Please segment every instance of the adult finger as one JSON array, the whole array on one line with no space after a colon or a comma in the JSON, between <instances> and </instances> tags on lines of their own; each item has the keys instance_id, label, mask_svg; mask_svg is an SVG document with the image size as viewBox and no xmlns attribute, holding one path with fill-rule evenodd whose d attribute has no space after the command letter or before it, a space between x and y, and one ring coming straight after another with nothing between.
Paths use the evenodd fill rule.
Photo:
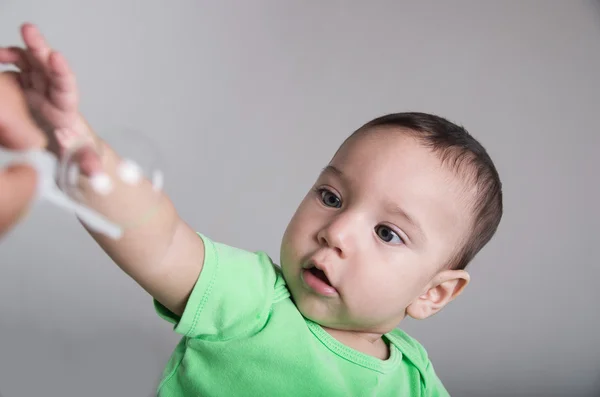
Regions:
<instances>
[{"instance_id":1,"label":"adult finger","mask_svg":"<svg viewBox=\"0 0 600 397\"><path fill-rule=\"evenodd\" d=\"M25 165L17 165L8 168L0 172L0 237L17 223L23 217L30 206L36 190L37 176L34 169Z\"/></svg>"},{"instance_id":2,"label":"adult finger","mask_svg":"<svg viewBox=\"0 0 600 397\"><path fill-rule=\"evenodd\" d=\"M27 101L18 81L18 74L13 72L0 73L0 106L3 110L0 113L0 146L10 149L24 150L24 149L44 147L47 143L47 137L39 128L29 112Z\"/></svg>"},{"instance_id":3,"label":"adult finger","mask_svg":"<svg viewBox=\"0 0 600 397\"><path fill-rule=\"evenodd\" d=\"M0 64L11 64L15 66L20 70L19 77L20 82L23 88L26 89L31 87L31 78L30 74L31 70L31 66L26 52L23 48L17 47L0 47Z\"/></svg>"},{"instance_id":4,"label":"adult finger","mask_svg":"<svg viewBox=\"0 0 600 397\"><path fill-rule=\"evenodd\" d=\"M5 64L13 64L21 69L25 62L23 51L21 48L15 47L0 47L0 63Z\"/></svg>"}]
</instances>

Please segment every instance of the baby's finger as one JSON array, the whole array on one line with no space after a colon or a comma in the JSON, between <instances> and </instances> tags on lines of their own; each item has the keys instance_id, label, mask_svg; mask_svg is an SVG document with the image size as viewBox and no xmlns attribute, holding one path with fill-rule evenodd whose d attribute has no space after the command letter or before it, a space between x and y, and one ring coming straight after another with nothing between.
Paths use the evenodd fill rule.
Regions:
<instances>
[{"instance_id":1,"label":"baby's finger","mask_svg":"<svg viewBox=\"0 0 600 397\"><path fill-rule=\"evenodd\" d=\"M29 75L30 81L32 87L39 92L46 92L48 85L47 78L49 67L48 60L51 50L50 48L36 26L32 24L24 24L21 28L23 39L26 45L27 50L25 53L28 61L31 67L30 76Z\"/></svg>"},{"instance_id":2,"label":"baby's finger","mask_svg":"<svg viewBox=\"0 0 600 397\"><path fill-rule=\"evenodd\" d=\"M21 29L22 36L31 57L30 60L36 63L42 68L47 69L48 65L48 58L51 52L51 48L47 44L44 38L37 28L37 27L28 23L22 26Z\"/></svg>"},{"instance_id":3,"label":"baby's finger","mask_svg":"<svg viewBox=\"0 0 600 397\"><path fill-rule=\"evenodd\" d=\"M76 109L78 105L78 95L75 75L70 68L65 58L59 52L52 52L49 58L49 82L51 90L50 94L52 100L57 107L63 110L67 111Z\"/></svg>"}]
</instances>

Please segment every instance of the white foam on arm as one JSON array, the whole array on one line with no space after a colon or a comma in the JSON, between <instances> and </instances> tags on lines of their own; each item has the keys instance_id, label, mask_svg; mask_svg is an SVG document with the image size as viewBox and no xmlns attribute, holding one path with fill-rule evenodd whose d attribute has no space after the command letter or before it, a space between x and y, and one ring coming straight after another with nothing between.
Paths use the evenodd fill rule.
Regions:
<instances>
[{"instance_id":1,"label":"white foam on arm","mask_svg":"<svg viewBox=\"0 0 600 397\"><path fill-rule=\"evenodd\" d=\"M123 160L119 165L118 169L118 173L121 180L126 183L131 185L135 185L139 183L142 179L143 173L141 168L138 164L131 160Z\"/></svg>"},{"instance_id":2,"label":"white foam on arm","mask_svg":"<svg viewBox=\"0 0 600 397\"><path fill-rule=\"evenodd\" d=\"M97 193L104 196L109 194L112 190L113 186L110 178L107 174L103 173L98 173L91 176L90 181L93 190Z\"/></svg>"}]
</instances>

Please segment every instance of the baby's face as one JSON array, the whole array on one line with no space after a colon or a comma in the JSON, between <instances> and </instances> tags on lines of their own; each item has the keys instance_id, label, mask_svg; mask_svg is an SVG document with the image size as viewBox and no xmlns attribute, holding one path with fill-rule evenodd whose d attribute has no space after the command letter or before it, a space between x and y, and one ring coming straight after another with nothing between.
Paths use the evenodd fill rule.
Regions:
<instances>
[{"instance_id":1,"label":"baby's face","mask_svg":"<svg viewBox=\"0 0 600 397\"><path fill-rule=\"evenodd\" d=\"M442 165L438 157L413 139L396 131L383 130L352 138L341 148L299 206L284 235L281 250L282 270L296 305L304 316L324 326L331 328L384 333L396 327L405 315L407 307L427 291L432 281L466 235L471 217L461 180L449 169Z\"/></svg>"}]
</instances>

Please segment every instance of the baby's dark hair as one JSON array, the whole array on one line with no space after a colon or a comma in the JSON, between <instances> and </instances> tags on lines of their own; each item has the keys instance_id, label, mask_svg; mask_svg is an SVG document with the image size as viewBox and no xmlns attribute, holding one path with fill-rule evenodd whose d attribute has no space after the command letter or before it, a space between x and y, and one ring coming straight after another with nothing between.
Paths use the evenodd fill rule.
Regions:
<instances>
[{"instance_id":1,"label":"baby's dark hair","mask_svg":"<svg viewBox=\"0 0 600 397\"><path fill-rule=\"evenodd\" d=\"M475 199L473 205L473 226L470 233L464 242L447 264L449 269L465 269L475 256L491 239L496 232L503 214L502 184L494 164L484 147L465 129L441 117L431 114L415 112L389 114L379 117L367 123L353 133L349 139L353 136L371 131L376 127L388 127L400 129L402 133L408 134L439 155L443 163L449 165L455 171L476 187Z\"/></svg>"}]
</instances>

